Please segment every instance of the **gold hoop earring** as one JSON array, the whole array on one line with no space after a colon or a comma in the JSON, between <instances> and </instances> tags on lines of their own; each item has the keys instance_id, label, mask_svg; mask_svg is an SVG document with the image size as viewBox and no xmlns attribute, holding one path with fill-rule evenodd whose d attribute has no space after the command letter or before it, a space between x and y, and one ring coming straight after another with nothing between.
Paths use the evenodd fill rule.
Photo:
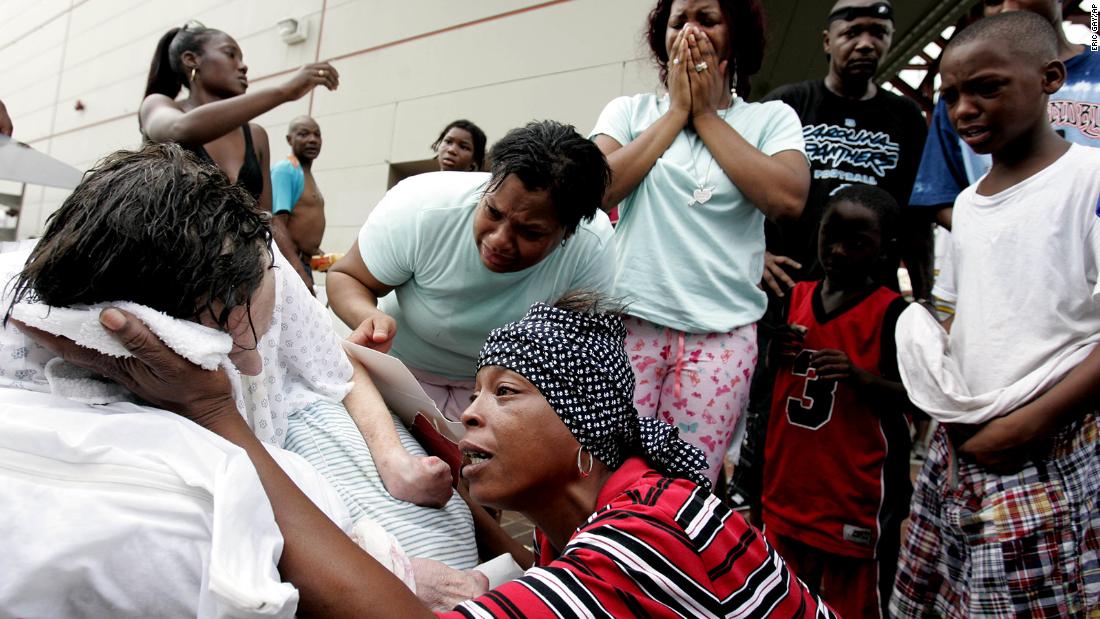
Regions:
<instances>
[{"instance_id":1,"label":"gold hoop earring","mask_svg":"<svg viewBox=\"0 0 1100 619\"><path fill-rule=\"evenodd\" d=\"M594 463L594 456L583 447L578 448L577 457L577 466L579 474L582 479L589 477L593 469ZM589 457L587 468L582 465L582 459L581 457L582 453L588 453Z\"/></svg>"},{"instance_id":2,"label":"gold hoop earring","mask_svg":"<svg viewBox=\"0 0 1100 619\"><path fill-rule=\"evenodd\" d=\"M193 67L191 70L190 77L190 82L194 82L196 78L196 68Z\"/></svg>"}]
</instances>

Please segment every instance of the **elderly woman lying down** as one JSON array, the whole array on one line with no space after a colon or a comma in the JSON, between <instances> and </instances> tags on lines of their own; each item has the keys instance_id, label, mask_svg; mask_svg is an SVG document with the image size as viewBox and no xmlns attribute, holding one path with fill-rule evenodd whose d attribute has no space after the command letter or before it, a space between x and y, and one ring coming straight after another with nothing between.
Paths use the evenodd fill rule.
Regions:
<instances>
[{"instance_id":1,"label":"elderly woman lying down","mask_svg":"<svg viewBox=\"0 0 1100 619\"><path fill-rule=\"evenodd\" d=\"M660 420L639 418L632 405L633 375L623 346L625 328L620 319L577 297L566 297L554 307L536 303L523 319L491 332L477 363L475 400L461 417L468 430L461 444L469 462L462 469L475 501L524 512L537 524L538 561L526 574L444 614L448 617L833 617L831 611L798 580L760 534L708 492L703 453L678 438L676 430ZM101 318L138 359L130 366L98 358L61 339L34 334L81 364L96 363L140 391L243 448L252 460L267 492L286 543L279 569L301 592L300 612L324 617L420 617L432 615L397 580L324 518L271 459L233 409L223 376L201 370L167 349L136 318L108 308Z\"/></svg>"},{"instance_id":2,"label":"elderly woman lying down","mask_svg":"<svg viewBox=\"0 0 1100 619\"><path fill-rule=\"evenodd\" d=\"M325 313L271 245L267 216L219 171L172 145L151 145L139 151L114 153L92 171L50 220L43 238L30 250L0 254L0 278L13 319L116 356L129 354L100 326L98 303L122 304L144 320L174 350L202 367L220 372L232 387L233 404L244 424L329 517L411 585L412 571L457 574L422 557L469 569L477 562L471 515L457 494L441 510L398 500L386 493L357 422L366 407L385 407L365 371L348 363ZM164 403L146 392L141 401L122 385L65 362L23 336L10 321L0 335L0 556L5 556L0 589L0 607L16 616L193 616L293 614L297 594L276 572L283 542L254 469L239 449L196 425L152 408ZM406 448L420 449L406 431L397 424ZM477 592L477 579L460 580Z\"/></svg>"}]
</instances>

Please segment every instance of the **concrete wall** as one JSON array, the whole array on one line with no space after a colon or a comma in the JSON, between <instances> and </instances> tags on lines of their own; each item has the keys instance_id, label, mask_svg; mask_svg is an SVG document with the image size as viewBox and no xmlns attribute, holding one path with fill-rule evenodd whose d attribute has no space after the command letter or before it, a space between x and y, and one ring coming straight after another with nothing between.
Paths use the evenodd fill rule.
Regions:
<instances>
[{"instance_id":1,"label":"concrete wall","mask_svg":"<svg viewBox=\"0 0 1100 619\"><path fill-rule=\"evenodd\" d=\"M323 130L325 145L314 169L329 206L325 250L346 251L368 213L387 188L390 165L430 158L429 146L447 121L464 116L481 125L493 142L508 129L532 119L550 118L575 124L582 133L592 126L604 104L615 96L654 89L657 81L640 36L649 2L635 0L279 0L0 0L0 19L5 35L0 41L0 94L14 120L16 138L84 170L109 151L139 145L136 115L156 40L168 29L193 18L234 35L243 50L254 88L277 84L305 62L330 59L341 73L341 88L335 92L322 91L282 106L258 118L271 137L273 161L289 153L283 137L290 118L306 112L316 117ZM17 235L34 236L65 197L65 191L27 186ZM309 40L290 47L276 33L276 21L289 16L308 23Z\"/></svg>"}]
</instances>

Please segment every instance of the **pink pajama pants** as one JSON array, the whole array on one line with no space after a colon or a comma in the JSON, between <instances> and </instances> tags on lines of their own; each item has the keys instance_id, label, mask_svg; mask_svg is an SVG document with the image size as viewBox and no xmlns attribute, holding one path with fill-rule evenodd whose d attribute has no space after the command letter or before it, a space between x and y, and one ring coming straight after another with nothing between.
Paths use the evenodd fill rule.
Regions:
<instances>
[{"instance_id":1,"label":"pink pajama pants","mask_svg":"<svg viewBox=\"0 0 1100 619\"><path fill-rule=\"evenodd\" d=\"M641 417L658 417L678 428L682 438L703 450L708 462L708 475L713 483L716 479L728 448L736 455L744 434L744 414L748 401L750 383L757 359L756 325L752 324L737 328L727 333L687 333L661 326L629 315L624 321L627 329L626 349L636 376L635 405Z\"/></svg>"}]
</instances>

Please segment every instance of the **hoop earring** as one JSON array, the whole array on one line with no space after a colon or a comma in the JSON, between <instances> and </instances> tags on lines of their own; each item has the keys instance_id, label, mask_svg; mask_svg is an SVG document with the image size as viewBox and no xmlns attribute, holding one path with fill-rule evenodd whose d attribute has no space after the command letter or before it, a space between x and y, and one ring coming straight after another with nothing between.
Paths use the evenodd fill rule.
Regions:
<instances>
[{"instance_id":1,"label":"hoop earring","mask_svg":"<svg viewBox=\"0 0 1100 619\"><path fill-rule=\"evenodd\" d=\"M192 67L190 74L190 82L194 82L196 78L196 68Z\"/></svg>"},{"instance_id":2,"label":"hoop earring","mask_svg":"<svg viewBox=\"0 0 1100 619\"><path fill-rule=\"evenodd\" d=\"M577 466L579 474L582 479L589 477L594 465L594 456L583 447L578 448L577 457ZM587 469L582 464L581 454L588 452L589 458Z\"/></svg>"}]
</instances>

